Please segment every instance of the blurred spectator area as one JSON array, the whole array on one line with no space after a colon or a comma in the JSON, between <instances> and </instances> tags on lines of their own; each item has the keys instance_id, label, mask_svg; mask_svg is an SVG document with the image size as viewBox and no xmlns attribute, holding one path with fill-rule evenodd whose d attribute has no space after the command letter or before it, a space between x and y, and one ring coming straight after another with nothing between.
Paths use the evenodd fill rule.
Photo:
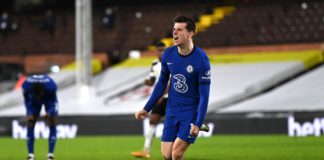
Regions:
<instances>
[{"instance_id":1,"label":"blurred spectator area","mask_svg":"<svg viewBox=\"0 0 324 160\"><path fill-rule=\"evenodd\" d=\"M10 15L5 11L4 10L1 14L0 19L0 33L2 38L5 39L6 39L8 35L9 35L11 31L12 32L16 31L18 28L18 26L16 22L14 22Z\"/></svg>"},{"instance_id":2,"label":"blurred spectator area","mask_svg":"<svg viewBox=\"0 0 324 160\"><path fill-rule=\"evenodd\" d=\"M236 7L236 11L231 15L227 17L217 25L214 25L203 33L198 34L196 42L202 47L236 46L257 45L279 44L320 42L324 40L324 1L316 0L308 0L302 1L296 0L280 1L252 0L241 4Z\"/></svg>"},{"instance_id":3,"label":"blurred spectator area","mask_svg":"<svg viewBox=\"0 0 324 160\"><path fill-rule=\"evenodd\" d=\"M18 76L24 72L23 66L19 64L15 63L0 63L0 94L3 92L7 91L13 88L13 87L15 83L19 77Z\"/></svg>"},{"instance_id":4,"label":"blurred spectator area","mask_svg":"<svg viewBox=\"0 0 324 160\"><path fill-rule=\"evenodd\" d=\"M176 4L133 6L116 6L114 11L115 17L114 25L110 27L102 27L102 19L106 8L93 8L93 48L94 52L106 52L110 50L118 50L126 52L133 49L144 49L156 39L166 36L167 31L172 27L172 18L179 14L186 15L192 17L196 14L201 14L205 10L207 3L198 4L192 3L187 4ZM19 55L53 53L67 53L74 54L75 48L75 14L73 10L58 10L52 9L55 19L55 29L52 34L53 35L40 31L44 29L43 26L40 30L40 26L46 17L45 12L35 14L31 13L18 15L15 15L15 19L19 20L20 29L6 38L5 40L1 40L0 51L0 55L5 55L12 54Z\"/></svg>"},{"instance_id":5,"label":"blurred spectator area","mask_svg":"<svg viewBox=\"0 0 324 160\"><path fill-rule=\"evenodd\" d=\"M261 0L237 1L232 1L236 9L231 15L225 17L222 21L199 33L194 37L197 45L204 48L248 46L263 45L319 43L324 41L324 1L320 0L309 0L305 1L295 0L279 1ZM127 57L129 50L144 50L155 41L168 36L172 27L172 18L179 14L199 19L199 16L205 13L211 12L212 7L220 6L219 1L213 1L203 0L198 2L193 0L184 2L179 0L174 3L165 2L158 0L156 4L148 0L141 4L135 4L121 4L117 3L110 5L103 5L104 1L94 1L93 16L93 49L94 53L105 53L117 62ZM25 64L27 64L25 56L33 56L48 55L60 57L70 56L72 60L75 52L75 16L73 2L71 6L57 9L54 6L51 10L55 19L55 29L51 31L52 33L43 32L40 27L46 17L46 10L34 12L33 11L22 14L8 12L11 18L19 25L19 29L15 32L13 32L4 39L0 39L0 56L17 56ZM114 25L107 27L102 27L102 19L108 6L114 9ZM42 64L40 59L38 64ZM139 3L143 1L135 1Z\"/></svg>"},{"instance_id":6,"label":"blurred spectator area","mask_svg":"<svg viewBox=\"0 0 324 160\"><path fill-rule=\"evenodd\" d=\"M15 80L17 79L17 75L18 73L22 73L24 72L23 67L24 66L14 63L0 63L0 81L4 81Z\"/></svg>"}]
</instances>

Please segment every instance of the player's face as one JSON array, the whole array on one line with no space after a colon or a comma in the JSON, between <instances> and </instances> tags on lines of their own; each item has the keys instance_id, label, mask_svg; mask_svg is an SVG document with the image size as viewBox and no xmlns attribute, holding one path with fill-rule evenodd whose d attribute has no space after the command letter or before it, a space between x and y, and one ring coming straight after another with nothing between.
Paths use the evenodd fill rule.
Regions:
<instances>
[{"instance_id":1,"label":"player's face","mask_svg":"<svg viewBox=\"0 0 324 160\"><path fill-rule=\"evenodd\" d=\"M192 36L192 32L190 32L186 29L186 25L188 24L184 23L175 23L173 29L173 37L174 45L176 46L180 46L187 43Z\"/></svg>"}]
</instances>

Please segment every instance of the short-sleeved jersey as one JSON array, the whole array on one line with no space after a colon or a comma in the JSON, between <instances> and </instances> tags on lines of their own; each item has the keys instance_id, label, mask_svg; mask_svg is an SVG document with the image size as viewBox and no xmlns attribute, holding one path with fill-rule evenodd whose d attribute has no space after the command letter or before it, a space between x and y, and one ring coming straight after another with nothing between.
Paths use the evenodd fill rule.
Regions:
<instances>
[{"instance_id":1,"label":"short-sleeved jersey","mask_svg":"<svg viewBox=\"0 0 324 160\"><path fill-rule=\"evenodd\" d=\"M173 46L174 47L167 48L163 54L162 59L162 68L161 73L163 74L170 75L171 81L170 83L169 98L167 110L167 116L174 116L185 117L196 116L198 111L198 106L200 98L199 85L210 85L210 63L208 58L204 51L199 48L195 46L192 51L189 55L183 56L179 53L177 47Z\"/></svg>"},{"instance_id":2,"label":"short-sleeved jersey","mask_svg":"<svg viewBox=\"0 0 324 160\"><path fill-rule=\"evenodd\" d=\"M25 103L26 107L33 107L30 105L36 104L34 103L41 104L48 104L46 105L56 104L57 102L57 98L56 94L57 86L53 79L46 75L33 75L28 77L27 77L22 86ZM41 99L35 97L33 93L34 93L33 88L34 90L33 85L37 83L42 85L44 92L44 94Z\"/></svg>"}]
</instances>

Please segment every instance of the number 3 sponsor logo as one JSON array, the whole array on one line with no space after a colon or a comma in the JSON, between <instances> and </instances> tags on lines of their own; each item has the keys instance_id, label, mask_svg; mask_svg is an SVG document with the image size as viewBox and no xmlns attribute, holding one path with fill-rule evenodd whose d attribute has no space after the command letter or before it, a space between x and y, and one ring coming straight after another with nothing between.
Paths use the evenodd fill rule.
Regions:
<instances>
[{"instance_id":1,"label":"number 3 sponsor logo","mask_svg":"<svg viewBox=\"0 0 324 160\"><path fill-rule=\"evenodd\" d=\"M177 74L173 76L176 81L177 79L176 83L173 84L176 91L182 93L183 93L187 92L188 88L188 84L187 86L186 81L185 75L184 77L182 74Z\"/></svg>"}]
</instances>

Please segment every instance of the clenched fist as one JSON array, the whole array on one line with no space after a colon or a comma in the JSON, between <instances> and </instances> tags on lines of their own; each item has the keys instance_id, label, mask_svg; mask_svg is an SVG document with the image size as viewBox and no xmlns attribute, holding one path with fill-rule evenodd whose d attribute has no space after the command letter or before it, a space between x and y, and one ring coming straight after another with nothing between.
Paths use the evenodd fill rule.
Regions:
<instances>
[{"instance_id":1,"label":"clenched fist","mask_svg":"<svg viewBox=\"0 0 324 160\"><path fill-rule=\"evenodd\" d=\"M135 113L135 118L141 120L145 119L148 115L148 112L145 110L143 109Z\"/></svg>"}]
</instances>

